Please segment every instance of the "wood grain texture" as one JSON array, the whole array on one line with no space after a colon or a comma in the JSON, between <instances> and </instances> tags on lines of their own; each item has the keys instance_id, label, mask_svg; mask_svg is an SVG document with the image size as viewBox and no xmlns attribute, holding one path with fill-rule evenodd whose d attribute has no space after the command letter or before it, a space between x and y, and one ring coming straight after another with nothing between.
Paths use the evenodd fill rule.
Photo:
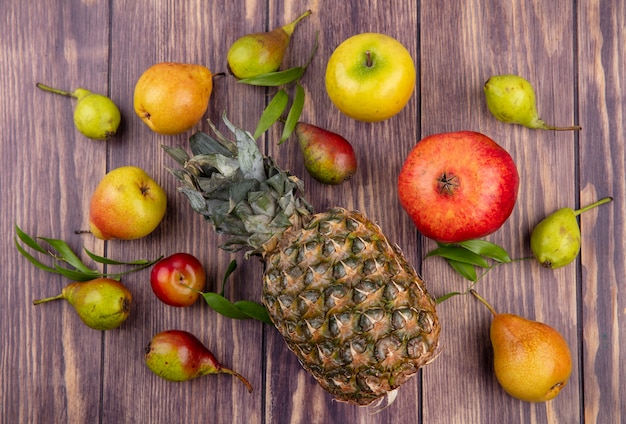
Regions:
<instances>
[{"instance_id":1,"label":"wood grain texture","mask_svg":"<svg viewBox=\"0 0 626 424\"><path fill-rule=\"evenodd\" d=\"M108 89L108 7L106 3L90 6L79 3L68 9L52 2L39 4L39 13L28 3L10 1L1 4L2 24L0 63L2 78L1 135L2 179L1 223L3 260L2 275L6 282L1 308L2 335L1 364L2 397L0 417L7 422L93 422L98 419L100 401L102 334L80 324L73 311L61 301L36 307L30 303L35 299L58 294L68 281L40 272L21 259L13 245L14 225L19 225L29 233L66 239L73 248L81 247L83 238L72 233L87 223L82 205L93 188L89 185L105 172L106 144L87 141L73 126L72 115L74 100L44 92L34 87L39 82L71 91L81 85L106 93ZM85 245L97 252L100 247L88 240ZM92 160L86 167L85 158Z\"/></svg>"},{"instance_id":2,"label":"wood grain texture","mask_svg":"<svg viewBox=\"0 0 626 424\"><path fill-rule=\"evenodd\" d=\"M623 343L626 338L625 253L625 90L626 1L500 1L420 2L402 0L334 2L294 0L201 1L8 0L0 2L0 218L3 294L0 298L0 423L167 423L171 422L256 423L481 423L486 422L537 423L616 423L625 420ZM34 307L31 300L58 293L69 281L34 268L14 248L15 223L30 234L65 239L78 252L83 247L114 259L152 258L181 251L193 253L207 266L210 290L217 291L229 262L235 258L240 266L228 282L227 298L260 300L262 263L219 250L221 239L198 214L193 213L166 167L176 165L161 149L161 144L186 146L188 134L167 137L154 134L134 115L132 97L135 81L148 66L163 61L203 63L215 73L226 71L226 53L231 43L243 34L268 30L287 23L309 8L314 13L296 27L283 67L303 65L318 34L319 48L302 81L307 96L302 120L340 133L354 144L360 167L353 179L338 187L323 186L307 174L294 139L279 146L280 124L260 138L261 149L304 180L307 197L319 212L334 204L365 212L407 254L435 296L469 287L441 259L424 257L435 243L419 235L399 204L395 184L405 157L421 136L464 129L484 132L508 150L518 165L521 181L517 206L504 227L486 238L506 248L514 259L528 258L530 229L544 216L563 206L578 207L610 195L615 202L581 215L582 251L576 263L552 272L529 259L495 268L475 286L497 309L542 321L560 330L570 345L575 365L569 384L551 403L523 403L504 394L493 376L488 311L469 296L454 296L437 307L443 325L440 357L401 387L396 403L378 413L333 401L302 368L274 328L256 322L225 319L201 303L181 310L160 303L150 290L148 270L127 276L124 280L133 293L136 307L128 321L116 331L98 332L85 327L63 301ZM418 75L416 90L407 107L392 119L373 125L343 117L332 105L324 89L325 64L336 46L351 35L367 31L387 33L401 41L415 59ZM155 232L141 240L104 242L73 232L88 227L87 207L91 193L104 173L123 165L140 165L162 185L170 198L165 219ZM171 327L191 331L224 363L249 379L255 390L250 395L239 381L228 375L207 376L187 383L169 383L153 375L143 363L143 351L153 334ZM531 130L497 122L486 109L481 87L490 75L516 72L535 85L540 116L549 123L582 125L580 133ZM73 100L36 90L36 81L69 90L81 86L110 96L120 107L123 117L119 135L105 143L85 139L72 125ZM220 119L224 111L235 124L252 131L274 90L241 85L230 75L216 78L207 117L225 129ZM209 130L204 119L195 129Z\"/></svg>"},{"instance_id":3,"label":"wood grain texture","mask_svg":"<svg viewBox=\"0 0 626 424\"><path fill-rule=\"evenodd\" d=\"M622 1L617 3L605 2L581 3L579 9L579 26L586 29L584 35L578 33L580 118L583 129L580 140L580 207L602 197L614 196L614 203L582 214L580 220L583 243L581 251L581 283L582 361L584 381L583 394L585 400L584 417L586 422L623 422L626 416L624 380L626 376L626 366L623 358L626 335L626 300L624 248L626 237L625 186L626 154L624 147L626 132L626 110L623 95L626 85L624 70L626 66L626 53L623 47L626 40L626 29L623 17L626 12L626 3Z\"/></svg>"}]
</instances>

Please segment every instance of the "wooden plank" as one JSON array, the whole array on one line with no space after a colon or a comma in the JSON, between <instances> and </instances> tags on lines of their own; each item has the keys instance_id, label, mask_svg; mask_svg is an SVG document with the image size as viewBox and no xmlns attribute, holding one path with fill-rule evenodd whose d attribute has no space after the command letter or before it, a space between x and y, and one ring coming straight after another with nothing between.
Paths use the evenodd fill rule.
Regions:
<instances>
[{"instance_id":1,"label":"wooden plank","mask_svg":"<svg viewBox=\"0 0 626 424\"><path fill-rule=\"evenodd\" d=\"M41 91L35 87L36 81L71 91L79 86L107 94L108 25L98 25L108 21L108 3L87 5L80 2L51 1L47 2L3 2L0 6L0 60L1 136L0 151L2 175L0 186L2 205L1 222L3 262L2 275L6 283L1 307L0 330L2 340L0 378L2 382L0 416L12 422L96 422L99 413L101 333L85 327L65 300L33 307L32 300L58 294L69 281L36 269L20 255L13 244L14 224L30 234L64 239L77 251L82 248L83 238L72 233L86 223L84 211L76 205L84 205L91 190L86 184L103 171L106 143L87 139L74 129L72 117L75 100ZM35 10L53 10L46 20ZM85 245L97 251L92 242ZM85 158L91 158L91 163L85 164Z\"/></svg>"},{"instance_id":2,"label":"wooden plank","mask_svg":"<svg viewBox=\"0 0 626 424\"><path fill-rule=\"evenodd\" d=\"M584 418L587 423L622 422L626 416L625 390L620 383L626 380L626 365L623 359L623 347L626 336L624 321L626 313L624 242L626 238L624 186L625 165L624 140L626 134L624 97L626 58L623 47L626 40L626 33L623 17L626 13L626 1L617 1L584 3L579 4L579 27L586 29L578 32L580 120L583 127L580 138L580 205L584 206L606 196L614 196L613 203L585 213L580 216L582 246L581 251L582 272L581 276L582 298L583 395L585 399Z\"/></svg>"},{"instance_id":3,"label":"wooden plank","mask_svg":"<svg viewBox=\"0 0 626 424\"><path fill-rule=\"evenodd\" d=\"M530 257L529 235L532 228L542 217L559 207L573 204L577 192L576 179L575 134L539 131L502 123L494 119L487 110L482 90L484 82L492 75L514 73L529 79L535 86L540 114L547 122L572 123L575 109L575 72L573 64L574 11L569 2L515 2L487 5L476 0L461 3L422 2L420 15L421 63L421 136L447 131L474 130L490 136L510 152L517 164L521 180L517 206L512 215L502 228L487 238L505 248L513 258ZM471 297L457 296L438 306L443 325L442 352L439 358L424 371L424 421L433 423L500 422L504 416L510 422L578 422L581 399L578 392L579 370L575 367L568 387L553 402L534 404L519 401L507 395L499 386L493 373L493 356L489 339L490 313ZM548 323L563 333L576 359L579 343L575 324L577 320L576 265L556 271L543 270L534 260L497 267L476 284L475 288L501 312L508 312ZM468 289L468 283L457 276L438 259L424 260L423 273L437 295ZM432 242L423 239L424 252L435 247ZM452 403L442 406L442 399L455 399Z\"/></svg>"}]
</instances>

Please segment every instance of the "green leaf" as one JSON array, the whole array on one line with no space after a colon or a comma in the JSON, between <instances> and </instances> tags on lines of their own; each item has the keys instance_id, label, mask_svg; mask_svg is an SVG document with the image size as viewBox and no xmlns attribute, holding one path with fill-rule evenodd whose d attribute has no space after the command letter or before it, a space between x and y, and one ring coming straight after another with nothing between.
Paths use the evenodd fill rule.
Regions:
<instances>
[{"instance_id":1,"label":"green leaf","mask_svg":"<svg viewBox=\"0 0 626 424\"><path fill-rule=\"evenodd\" d=\"M89 257L99 263L113 265L138 265L135 267L120 273L101 273L100 271L92 269L85 265L64 240L42 237L36 238L45 241L56 251L46 250L31 237L16 226L16 232L18 237L14 238L15 244L18 251L30 262L38 268L44 271L56 274L60 274L74 281L88 281L96 278L107 277L117 279L122 275L141 270L152 265L162 258L162 256L152 261L146 260L138 260L125 262L108 259L97 255L84 248ZM50 257L55 262L53 266L46 265L25 250L18 242L18 238L28 246L32 248L36 251ZM60 265L60 263L68 263L73 269L68 268Z\"/></svg>"},{"instance_id":2,"label":"green leaf","mask_svg":"<svg viewBox=\"0 0 626 424\"><path fill-rule=\"evenodd\" d=\"M311 63L318 48L319 42L319 31L316 31L314 44L308 59L305 65L306 70Z\"/></svg>"},{"instance_id":3,"label":"green leaf","mask_svg":"<svg viewBox=\"0 0 626 424\"><path fill-rule=\"evenodd\" d=\"M240 83L257 86L272 87L284 85L299 79L304 74L305 68L299 66L280 71L276 71L262 74L252 77L241 79L238 82Z\"/></svg>"},{"instance_id":4,"label":"green leaf","mask_svg":"<svg viewBox=\"0 0 626 424\"><path fill-rule=\"evenodd\" d=\"M237 267L237 263L236 260L232 260L229 264L229 265L224 276L222 284L221 295L224 296L225 288L225 286L227 282L228 277L235 271Z\"/></svg>"},{"instance_id":5,"label":"green leaf","mask_svg":"<svg viewBox=\"0 0 626 424\"><path fill-rule=\"evenodd\" d=\"M30 254L21 246L19 244L16 238L14 239L16 247L21 254L38 269L51 273L60 274L75 281L88 281L98 277L101 275L95 271L85 272L72 270L61 267L57 264L53 267L44 264L35 258Z\"/></svg>"},{"instance_id":6,"label":"green leaf","mask_svg":"<svg viewBox=\"0 0 626 424\"><path fill-rule=\"evenodd\" d=\"M459 245L470 251L482 256L492 259L499 262L506 263L511 262L511 258L505 249L493 243L484 240L480 240L476 239L462 242Z\"/></svg>"},{"instance_id":7,"label":"green leaf","mask_svg":"<svg viewBox=\"0 0 626 424\"><path fill-rule=\"evenodd\" d=\"M452 259L446 259L450 266L458 273L463 277L468 280L473 282L477 281L477 275L476 268L472 265L467 263L461 262L456 261Z\"/></svg>"},{"instance_id":8,"label":"green leaf","mask_svg":"<svg viewBox=\"0 0 626 424\"><path fill-rule=\"evenodd\" d=\"M30 262L38 268L44 271L48 272L57 273L55 269L48 266L42 263L35 258L31 255L24 249L19 244L16 238L14 238L15 243L16 247L21 254Z\"/></svg>"},{"instance_id":9,"label":"green leaf","mask_svg":"<svg viewBox=\"0 0 626 424\"><path fill-rule=\"evenodd\" d=\"M41 237L37 237L42 240L43 240L52 246L57 252L59 256L58 257L50 253L50 255L55 257L57 260L61 260L66 262L77 270L82 272L89 273L93 273L94 271L85 265L75 253L71 249L65 241L56 239Z\"/></svg>"},{"instance_id":10,"label":"green leaf","mask_svg":"<svg viewBox=\"0 0 626 424\"><path fill-rule=\"evenodd\" d=\"M436 304L439 304L452 297L457 295L461 295L463 293L459 292L449 292L435 299Z\"/></svg>"},{"instance_id":11,"label":"green leaf","mask_svg":"<svg viewBox=\"0 0 626 424\"><path fill-rule=\"evenodd\" d=\"M136 272L147 268L153 265L157 262L163 258L163 256L161 256L152 261L146 262L143 264L132 268L125 271L114 273L101 274L101 276L106 277L110 277L114 279L118 279L119 280L121 276L127 274ZM124 265L121 262L120 265ZM118 265L117 263L112 265Z\"/></svg>"},{"instance_id":12,"label":"green leaf","mask_svg":"<svg viewBox=\"0 0 626 424\"><path fill-rule=\"evenodd\" d=\"M224 297L216 293L212 292L207 292L202 294L205 301L212 309L224 316L235 319L247 319L251 318L247 314L243 312L238 308L230 301Z\"/></svg>"},{"instance_id":13,"label":"green leaf","mask_svg":"<svg viewBox=\"0 0 626 424\"><path fill-rule=\"evenodd\" d=\"M305 92L303 86L297 83L296 88L295 96L291 107L285 122L285 124L282 135L280 139L279 144L280 144L287 140L293 132L300 117L302 113L304 105L305 97Z\"/></svg>"},{"instance_id":14,"label":"green leaf","mask_svg":"<svg viewBox=\"0 0 626 424\"><path fill-rule=\"evenodd\" d=\"M287 93L284 89L280 89L273 97L263 112L253 136L256 139L273 125L280 117L286 108L288 103L289 97Z\"/></svg>"},{"instance_id":15,"label":"green leaf","mask_svg":"<svg viewBox=\"0 0 626 424\"><path fill-rule=\"evenodd\" d=\"M261 304L254 302L245 300L241 300L234 303L235 306L241 311L250 317L269 324L273 324L270 318L266 308Z\"/></svg>"},{"instance_id":16,"label":"green leaf","mask_svg":"<svg viewBox=\"0 0 626 424\"><path fill-rule=\"evenodd\" d=\"M59 266L60 265L55 265L55 269L59 275L60 274L73 281L81 281L79 282L89 281L98 278L106 276L96 271L87 272L81 271L73 270Z\"/></svg>"},{"instance_id":17,"label":"green leaf","mask_svg":"<svg viewBox=\"0 0 626 424\"><path fill-rule=\"evenodd\" d=\"M145 259L129 261L120 261L107 258L98 255L90 251L86 248L83 248L89 257L96 262L103 264L112 265L148 265L156 263L158 260L162 259L162 256L152 261Z\"/></svg>"},{"instance_id":18,"label":"green leaf","mask_svg":"<svg viewBox=\"0 0 626 424\"><path fill-rule=\"evenodd\" d=\"M222 284L222 289L220 294L212 292L201 293L206 303L217 312L230 318L239 319L255 319L267 323L272 324L266 309L263 305L255 302L245 300L241 300L234 303L224 297L225 286L230 275L236 270L237 266L236 260L232 260L229 265L225 273Z\"/></svg>"},{"instance_id":19,"label":"green leaf","mask_svg":"<svg viewBox=\"0 0 626 424\"><path fill-rule=\"evenodd\" d=\"M449 245L444 245L429 252L425 257L434 256L439 256L448 259L485 268L489 268L489 263L481 256L462 247Z\"/></svg>"},{"instance_id":20,"label":"green leaf","mask_svg":"<svg viewBox=\"0 0 626 424\"><path fill-rule=\"evenodd\" d=\"M44 254L48 254L47 250L46 250L39 245L36 241L27 234L24 232L16 225L15 227L17 235L18 235L19 239L34 250ZM16 243L17 245L17 240Z\"/></svg>"}]
</instances>

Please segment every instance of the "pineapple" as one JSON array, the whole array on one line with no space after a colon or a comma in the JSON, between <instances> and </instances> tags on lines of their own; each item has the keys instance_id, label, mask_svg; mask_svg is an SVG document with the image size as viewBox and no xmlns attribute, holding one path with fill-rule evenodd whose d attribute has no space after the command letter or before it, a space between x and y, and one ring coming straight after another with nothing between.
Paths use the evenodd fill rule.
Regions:
<instances>
[{"instance_id":1,"label":"pineapple","mask_svg":"<svg viewBox=\"0 0 626 424\"><path fill-rule=\"evenodd\" d=\"M379 227L360 213L336 207L315 215L312 206L303 198L303 182L277 166L272 159L262 155L251 134L236 127L224 117L224 122L235 135L236 143L227 139L211 124L215 138L199 131L190 138L192 158L181 148L163 147L183 168L169 171L183 183L179 189L188 199L193 209L204 216L218 232L229 236L221 248L230 251L246 250L246 257L259 256L265 263L262 300L272 321L304 368L310 372L322 387L338 400L359 405L368 405L394 395L397 388L436 356L440 327L433 298L427 292L423 282L396 246L389 242Z\"/></svg>"}]
</instances>

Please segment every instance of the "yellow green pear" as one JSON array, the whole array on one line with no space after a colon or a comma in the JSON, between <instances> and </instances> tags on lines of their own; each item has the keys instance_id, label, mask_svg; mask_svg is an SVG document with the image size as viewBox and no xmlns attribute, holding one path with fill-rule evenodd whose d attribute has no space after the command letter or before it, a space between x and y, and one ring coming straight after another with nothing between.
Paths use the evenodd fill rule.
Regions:
<instances>
[{"instance_id":1,"label":"yellow green pear","mask_svg":"<svg viewBox=\"0 0 626 424\"><path fill-rule=\"evenodd\" d=\"M148 127L157 133L167 135L175 135L187 131L198 123L207 110L213 87L213 75L207 67L201 65L169 62L164 62L156 64L145 70L136 83L134 91L134 111Z\"/></svg>"},{"instance_id":2,"label":"yellow green pear","mask_svg":"<svg viewBox=\"0 0 626 424\"><path fill-rule=\"evenodd\" d=\"M116 104L109 98L103 95L95 93L83 88L78 88L71 92L60 90L37 82L36 86L42 90L69 97L75 98L77 101L74 111L73 117L75 126L83 135L89 138L99 140L105 140L115 135L120 124L121 120L121 114Z\"/></svg>"},{"instance_id":3,"label":"yellow green pear","mask_svg":"<svg viewBox=\"0 0 626 424\"><path fill-rule=\"evenodd\" d=\"M130 240L145 237L158 227L165 214L167 203L167 196L164 190L141 168L134 166L122 166L111 171L102 178L91 197L89 211L90 230L97 238L106 240L113 239Z\"/></svg>"},{"instance_id":4,"label":"yellow green pear","mask_svg":"<svg viewBox=\"0 0 626 424\"><path fill-rule=\"evenodd\" d=\"M54 300L65 299L71 305L84 323L91 328L104 331L113 329L118 327L126 320L130 313L132 302L132 296L130 292L123 284L116 280L104 277L84 282L73 282L64 287L60 295L33 301L34 306Z\"/></svg>"},{"instance_id":5,"label":"yellow green pear","mask_svg":"<svg viewBox=\"0 0 626 424\"><path fill-rule=\"evenodd\" d=\"M311 10L308 10L291 23L268 32L247 34L236 40L231 46L227 54L227 59L229 70L235 77L240 79L253 77L258 75L275 71L279 69L293 33L298 22L311 14Z\"/></svg>"},{"instance_id":6,"label":"yellow green pear","mask_svg":"<svg viewBox=\"0 0 626 424\"><path fill-rule=\"evenodd\" d=\"M534 89L529 81L517 75L510 74L493 76L488 79L484 85L484 92L488 108L494 117L503 122L521 125L529 128L549 130L580 130L581 126L558 127L546 124L539 116L537 110Z\"/></svg>"},{"instance_id":7,"label":"yellow green pear","mask_svg":"<svg viewBox=\"0 0 626 424\"><path fill-rule=\"evenodd\" d=\"M494 357L493 361L495 375L502 388L511 396L527 402L544 402L556 397L567 384L572 370L572 362L571 353L566 341L558 331L543 323L531 320L512 314L501 314L496 312L490 304L473 290L469 291L482 302L490 311L493 315L490 331L490 336Z\"/></svg>"},{"instance_id":8,"label":"yellow green pear","mask_svg":"<svg viewBox=\"0 0 626 424\"><path fill-rule=\"evenodd\" d=\"M606 197L581 209L574 210L570 208L562 208L551 214L545 218L535 226L531 234L530 241L530 245L534 256L544 267L554 269L563 267L574 261L580 252L581 242L581 232L576 217L582 213L605 203L612 201L612 197Z\"/></svg>"}]
</instances>

